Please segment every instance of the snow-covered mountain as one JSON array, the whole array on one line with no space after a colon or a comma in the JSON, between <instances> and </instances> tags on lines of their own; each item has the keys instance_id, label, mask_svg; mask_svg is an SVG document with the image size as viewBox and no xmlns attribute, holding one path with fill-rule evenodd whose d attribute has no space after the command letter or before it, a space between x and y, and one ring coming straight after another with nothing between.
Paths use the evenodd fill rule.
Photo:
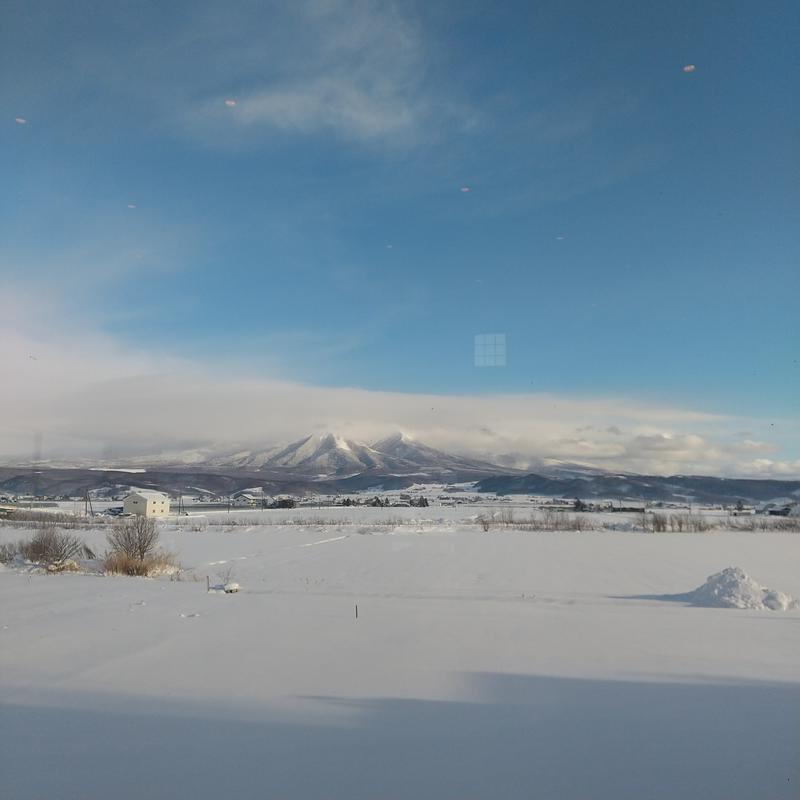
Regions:
<instances>
[{"instance_id":1,"label":"snow-covered mountain","mask_svg":"<svg viewBox=\"0 0 800 800\"><path fill-rule=\"evenodd\" d=\"M273 455L281 448L275 446L259 449L238 449L231 451L226 450L222 451L216 450L204 461L204 466L257 470Z\"/></svg>"},{"instance_id":2,"label":"snow-covered mountain","mask_svg":"<svg viewBox=\"0 0 800 800\"><path fill-rule=\"evenodd\" d=\"M354 474L383 465L381 454L376 452L368 445L343 438L331 433L325 433L306 437L290 444L271 455L261 464L260 469L275 469L282 468L325 476L340 476L344 474Z\"/></svg>"},{"instance_id":3,"label":"snow-covered mountain","mask_svg":"<svg viewBox=\"0 0 800 800\"><path fill-rule=\"evenodd\" d=\"M463 469L486 469L499 470L497 465L486 461L450 454L428 446L402 433L397 433L374 442L371 449L380 454L385 461L394 463L402 469L411 466L422 469L439 468L458 470Z\"/></svg>"},{"instance_id":4,"label":"snow-covered mountain","mask_svg":"<svg viewBox=\"0 0 800 800\"><path fill-rule=\"evenodd\" d=\"M397 475L447 471L475 470L485 472L496 472L497 466L481 461L448 454L425 445L399 433L370 444L346 439L331 432L304 437L285 446L261 450L233 452L217 455L207 461L208 466L244 468L267 472L285 471L291 474L317 478L338 478L358 475L363 473Z\"/></svg>"},{"instance_id":5,"label":"snow-covered mountain","mask_svg":"<svg viewBox=\"0 0 800 800\"><path fill-rule=\"evenodd\" d=\"M131 458L105 466L124 467L190 467L243 470L267 473L273 477L283 473L291 477L303 477L311 479L342 478L364 474L397 476L439 474L448 479L447 473L476 472L486 474L514 471L477 459L454 455L435 449L399 433L381 439L371 444L344 438L331 432L306 436L289 444L260 447L251 449L240 446L220 446Z\"/></svg>"},{"instance_id":6,"label":"snow-covered mountain","mask_svg":"<svg viewBox=\"0 0 800 800\"><path fill-rule=\"evenodd\" d=\"M317 490L351 492L378 487L400 488L419 483L450 483L475 482L480 491L502 494L537 494L561 497L608 498L726 503L742 499L761 502L800 495L800 481L729 479L706 476L650 476L606 471L592 466L549 459L526 459L513 453L498 457L498 463L443 452L398 433L369 444L346 439L331 432L306 436L289 444L251 448L241 446L209 447L123 459L64 463L53 460L0 465L0 490L22 493L36 491L58 495L77 495L89 489L115 491L132 485L175 492L198 486L223 495L246 487L261 486L273 493L300 493Z\"/></svg>"},{"instance_id":7,"label":"snow-covered mountain","mask_svg":"<svg viewBox=\"0 0 800 800\"><path fill-rule=\"evenodd\" d=\"M516 454L484 458L455 455L429 446L403 433L395 433L370 443L345 438L331 431L307 436L289 443L260 445L254 448L242 443L221 444L155 454L109 459L83 459L35 461L22 460L6 462L8 466L68 469L168 469L185 468L231 470L264 473L277 480L284 474L291 479L303 478L313 480L349 478L359 475L374 476L386 475L392 477L408 475L427 476L444 480L469 479L495 474L513 475L531 472L551 476L576 476L600 471L589 466L549 460L533 462Z\"/></svg>"},{"instance_id":8,"label":"snow-covered mountain","mask_svg":"<svg viewBox=\"0 0 800 800\"><path fill-rule=\"evenodd\" d=\"M313 480L345 478L365 474L372 476L437 475L447 480L454 479L449 473L479 473L483 475L515 471L482 460L449 454L426 445L400 433L385 437L371 444L344 438L334 433L327 432L307 436L287 444L251 448L241 445L206 447L110 460L81 459L71 462L36 463L37 466L65 468L126 469L189 468L261 472L278 479L283 473L290 478L305 478ZM16 466L33 466L33 462L17 462Z\"/></svg>"}]
</instances>

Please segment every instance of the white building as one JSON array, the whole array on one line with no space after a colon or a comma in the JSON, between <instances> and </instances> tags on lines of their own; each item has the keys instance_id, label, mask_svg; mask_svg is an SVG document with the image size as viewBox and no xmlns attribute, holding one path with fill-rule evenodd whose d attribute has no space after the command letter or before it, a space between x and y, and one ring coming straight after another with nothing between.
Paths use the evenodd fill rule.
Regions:
<instances>
[{"instance_id":1,"label":"white building","mask_svg":"<svg viewBox=\"0 0 800 800\"><path fill-rule=\"evenodd\" d=\"M149 517L160 517L168 515L170 510L170 502L169 498L166 494L159 492L147 490L140 490L130 494L124 499L123 506L123 514L139 515Z\"/></svg>"},{"instance_id":2,"label":"white building","mask_svg":"<svg viewBox=\"0 0 800 800\"><path fill-rule=\"evenodd\" d=\"M256 487L235 492L232 496L232 505L239 507L263 507L267 505L271 502L271 498L265 495L262 487Z\"/></svg>"}]
</instances>

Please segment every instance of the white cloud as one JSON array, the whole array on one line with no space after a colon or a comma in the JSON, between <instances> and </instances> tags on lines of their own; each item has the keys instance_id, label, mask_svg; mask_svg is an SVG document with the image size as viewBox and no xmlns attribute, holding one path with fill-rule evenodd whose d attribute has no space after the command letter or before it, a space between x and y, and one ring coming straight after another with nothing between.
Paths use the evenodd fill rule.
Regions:
<instances>
[{"instance_id":1,"label":"white cloud","mask_svg":"<svg viewBox=\"0 0 800 800\"><path fill-rule=\"evenodd\" d=\"M800 459L783 461L777 461L762 458L753 460L748 462L739 462L738 469L741 474L761 476L775 478L797 479L800 474Z\"/></svg>"},{"instance_id":2,"label":"white cloud","mask_svg":"<svg viewBox=\"0 0 800 800\"><path fill-rule=\"evenodd\" d=\"M220 364L191 362L125 347L87 325L65 320L56 308L16 295L9 306L16 310L0 319L5 385L14 389L0 394L0 454L30 454L35 433L42 433L45 455L122 455L220 443L246 442L255 446L295 438L314 431L331 430L368 441L399 429L441 448L487 455L517 453L522 464L534 458L552 458L593 463L606 468L651 473L683 472L790 476L799 472L797 460L763 457L777 448L767 441L743 440L734 432L764 428L763 422L645 403L623 398L590 398L540 394L480 396L413 394L315 386L271 377L256 377L232 373Z\"/></svg>"},{"instance_id":3,"label":"white cloud","mask_svg":"<svg viewBox=\"0 0 800 800\"><path fill-rule=\"evenodd\" d=\"M324 129L330 129L348 138L371 139L409 130L416 125L416 110L392 85L377 89L367 83L360 85L349 78L332 78L319 78L309 82L248 95L241 102L241 113L237 121L247 125L262 124L285 130L295 130L306 133Z\"/></svg>"},{"instance_id":4,"label":"white cloud","mask_svg":"<svg viewBox=\"0 0 800 800\"><path fill-rule=\"evenodd\" d=\"M422 84L425 62L421 32L408 17L390 5L377 6L369 3L334 2L297 5L304 27L298 48L302 53L302 60L288 59L292 64L291 77L287 79L285 65L278 77L266 80L241 95L234 118L239 124L271 127L302 132L332 131L345 138L372 139L410 133L416 128L425 112L426 102Z\"/></svg>"},{"instance_id":5,"label":"white cloud","mask_svg":"<svg viewBox=\"0 0 800 800\"><path fill-rule=\"evenodd\" d=\"M132 26L125 42L94 39L76 46L64 35L61 69L56 79L67 96L91 85L112 104L127 99L122 115L140 114L143 126L165 127L210 146L226 148L243 144L263 144L269 132L333 135L346 141L392 143L413 141L423 127L435 129L446 119L457 117L451 98L432 88L427 80L431 46L410 7L367 0L297 0L291 3L234 0L223 5L205 0L192 4L192 14L165 15L157 8L145 10L141 24ZM108 121L110 110L106 101L103 116Z\"/></svg>"}]
</instances>

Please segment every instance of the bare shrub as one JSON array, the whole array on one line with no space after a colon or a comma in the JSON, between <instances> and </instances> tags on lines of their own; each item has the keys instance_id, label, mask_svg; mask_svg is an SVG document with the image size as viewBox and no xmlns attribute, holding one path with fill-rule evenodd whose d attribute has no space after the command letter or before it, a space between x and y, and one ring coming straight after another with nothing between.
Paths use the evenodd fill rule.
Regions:
<instances>
[{"instance_id":1,"label":"bare shrub","mask_svg":"<svg viewBox=\"0 0 800 800\"><path fill-rule=\"evenodd\" d=\"M54 526L46 526L40 528L29 541L21 541L17 546L17 552L28 561L39 564L51 565L60 564L80 558L95 558L94 552L78 537L60 531Z\"/></svg>"},{"instance_id":2,"label":"bare shrub","mask_svg":"<svg viewBox=\"0 0 800 800\"><path fill-rule=\"evenodd\" d=\"M221 585L224 586L232 581L233 576L234 572L234 565L227 565L229 566L224 566L217 570L216 575L219 580Z\"/></svg>"},{"instance_id":3,"label":"bare shrub","mask_svg":"<svg viewBox=\"0 0 800 800\"><path fill-rule=\"evenodd\" d=\"M233 527L244 526L248 527L253 526L324 526L329 527L354 524L352 520L348 518L314 516L295 518L285 518L262 514L250 515L245 512L235 515L222 515L215 517L209 517L207 523L210 526ZM382 524L379 522L370 522L370 524Z\"/></svg>"},{"instance_id":4,"label":"bare shrub","mask_svg":"<svg viewBox=\"0 0 800 800\"><path fill-rule=\"evenodd\" d=\"M731 530L739 531L762 532L776 531L781 532L800 532L800 517L788 517L752 516L750 517L729 517L726 526Z\"/></svg>"},{"instance_id":5,"label":"bare shrub","mask_svg":"<svg viewBox=\"0 0 800 800\"><path fill-rule=\"evenodd\" d=\"M476 519L476 523L481 526L484 531L488 531L493 524L516 530L557 531L565 530L572 531L593 529L591 518L559 512L547 509L542 512L533 514L527 518L517 518L514 514L514 509L506 508L488 515L479 515Z\"/></svg>"},{"instance_id":6,"label":"bare shrub","mask_svg":"<svg viewBox=\"0 0 800 800\"><path fill-rule=\"evenodd\" d=\"M153 519L142 516L134 516L129 518L119 521L107 535L107 540L113 552L143 561L154 554L159 540L159 534Z\"/></svg>"},{"instance_id":7,"label":"bare shrub","mask_svg":"<svg viewBox=\"0 0 800 800\"><path fill-rule=\"evenodd\" d=\"M698 515L690 515L690 522L692 527L692 531L697 532L702 532L711 530L715 527L709 519L701 515L697 514Z\"/></svg>"},{"instance_id":8,"label":"bare shrub","mask_svg":"<svg viewBox=\"0 0 800 800\"><path fill-rule=\"evenodd\" d=\"M177 572L178 568L171 554L163 552L151 553L140 559L120 551L113 551L106 554L103 565L104 572L110 574L121 574L129 576L148 577L160 574Z\"/></svg>"},{"instance_id":9,"label":"bare shrub","mask_svg":"<svg viewBox=\"0 0 800 800\"><path fill-rule=\"evenodd\" d=\"M310 527L338 527L353 526L390 527L412 526L419 524L419 519L411 517L389 516L384 518L360 520L347 517L332 516L328 517L317 515L287 518L272 516L268 513L256 515L244 515L248 512L235 516L222 515L208 518L207 525L213 527L233 528L241 526L287 526Z\"/></svg>"},{"instance_id":10,"label":"bare shrub","mask_svg":"<svg viewBox=\"0 0 800 800\"><path fill-rule=\"evenodd\" d=\"M11 563L19 552L19 547L17 543L8 542L0 544L0 563L6 564Z\"/></svg>"},{"instance_id":11,"label":"bare shrub","mask_svg":"<svg viewBox=\"0 0 800 800\"><path fill-rule=\"evenodd\" d=\"M652 532L663 532L667 531L668 523L668 516L663 514L653 513L651 517Z\"/></svg>"},{"instance_id":12,"label":"bare shrub","mask_svg":"<svg viewBox=\"0 0 800 800\"><path fill-rule=\"evenodd\" d=\"M369 524L374 524L389 527L397 527L407 525L417 524L418 520L414 520L395 516L396 517L387 517L377 521L374 523L370 522Z\"/></svg>"},{"instance_id":13,"label":"bare shrub","mask_svg":"<svg viewBox=\"0 0 800 800\"><path fill-rule=\"evenodd\" d=\"M352 520L344 517L338 518L334 517L328 518L320 516L312 516L308 517L302 517L283 520L273 520L274 524L281 525L311 526L322 527L334 527L342 525L349 525L353 524ZM369 522L376 525L381 524L379 521Z\"/></svg>"},{"instance_id":14,"label":"bare shrub","mask_svg":"<svg viewBox=\"0 0 800 800\"><path fill-rule=\"evenodd\" d=\"M43 525L55 525L63 529L87 529L107 525L110 518L103 516L96 516L88 517L65 512L54 512L23 509L18 509L0 518L0 525L18 528L37 528Z\"/></svg>"},{"instance_id":15,"label":"bare shrub","mask_svg":"<svg viewBox=\"0 0 800 800\"><path fill-rule=\"evenodd\" d=\"M765 520L754 517L741 517L729 515L726 521L726 528L737 531L748 531L753 532L759 530L764 530L763 525Z\"/></svg>"},{"instance_id":16,"label":"bare shrub","mask_svg":"<svg viewBox=\"0 0 800 800\"><path fill-rule=\"evenodd\" d=\"M205 516L186 516L184 517L178 517L174 524L179 529L183 531L202 532L208 528L209 522Z\"/></svg>"},{"instance_id":17,"label":"bare shrub","mask_svg":"<svg viewBox=\"0 0 800 800\"><path fill-rule=\"evenodd\" d=\"M511 524L514 529L532 531L585 531L594 529L594 524L589 516L559 512L548 509L525 520L516 520Z\"/></svg>"},{"instance_id":18,"label":"bare shrub","mask_svg":"<svg viewBox=\"0 0 800 800\"><path fill-rule=\"evenodd\" d=\"M501 510L500 520L503 525L509 526L514 524L514 513L513 509L505 508Z\"/></svg>"},{"instance_id":19,"label":"bare shrub","mask_svg":"<svg viewBox=\"0 0 800 800\"><path fill-rule=\"evenodd\" d=\"M154 519L141 516L134 516L118 522L107 536L111 551L106 554L104 561L104 572L111 574L120 574L145 577L166 573L175 573L178 569L172 554L157 550L159 535Z\"/></svg>"},{"instance_id":20,"label":"bare shrub","mask_svg":"<svg viewBox=\"0 0 800 800\"><path fill-rule=\"evenodd\" d=\"M686 514L673 514L669 515L669 521L670 529L674 532L703 532L711 530L714 526L711 520L699 514L684 513Z\"/></svg>"},{"instance_id":21,"label":"bare shrub","mask_svg":"<svg viewBox=\"0 0 800 800\"><path fill-rule=\"evenodd\" d=\"M788 532L800 532L800 517L780 517L776 518L768 518L768 523L764 530L774 530Z\"/></svg>"},{"instance_id":22,"label":"bare shrub","mask_svg":"<svg viewBox=\"0 0 800 800\"><path fill-rule=\"evenodd\" d=\"M207 525L211 527L233 527L243 525L252 525L256 524L263 525L271 524L263 520L254 521L252 518L248 519L244 519L230 515L220 515L218 516L210 516L207 520Z\"/></svg>"}]
</instances>

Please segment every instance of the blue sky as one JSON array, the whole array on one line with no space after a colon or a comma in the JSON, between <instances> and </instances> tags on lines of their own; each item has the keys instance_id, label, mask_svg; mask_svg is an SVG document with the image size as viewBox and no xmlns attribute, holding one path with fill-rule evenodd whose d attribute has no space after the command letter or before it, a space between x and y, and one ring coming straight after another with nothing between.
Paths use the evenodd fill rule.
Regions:
<instances>
[{"instance_id":1,"label":"blue sky","mask_svg":"<svg viewBox=\"0 0 800 800\"><path fill-rule=\"evenodd\" d=\"M60 3L11 1L3 10L0 81L4 119L0 129L4 182L0 203L3 272L9 287L46 297L64 317L76 316L117 345L315 386L448 395L551 393L570 397L617 396L722 414L785 420L797 417L798 365L798 109L797 6L789 2L647 3L539 2L379 3L325 2ZM475 334L506 333L508 366L478 370L472 361Z\"/></svg>"}]
</instances>

